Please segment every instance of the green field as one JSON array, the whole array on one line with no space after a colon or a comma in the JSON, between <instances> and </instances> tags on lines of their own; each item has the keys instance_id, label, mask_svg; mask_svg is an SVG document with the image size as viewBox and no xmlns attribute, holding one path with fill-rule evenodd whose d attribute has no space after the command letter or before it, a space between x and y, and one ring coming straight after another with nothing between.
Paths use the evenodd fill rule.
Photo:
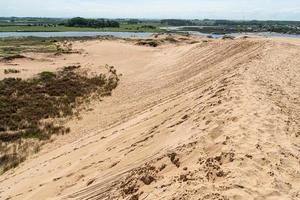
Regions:
<instances>
[{"instance_id":1,"label":"green field","mask_svg":"<svg viewBox=\"0 0 300 200\"><path fill-rule=\"evenodd\" d=\"M33 26L3 26L5 25L0 26L0 32L68 32L72 31L87 32L103 32L101 31L110 32L160 32L164 31L158 27L162 24L158 23L142 23L138 24L134 24L132 25L126 24L121 24L120 27L95 28L75 27L58 26L54 27ZM148 27L153 25L153 28Z\"/></svg>"},{"instance_id":2,"label":"green field","mask_svg":"<svg viewBox=\"0 0 300 200\"><path fill-rule=\"evenodd\" d=\"M208 19L202 20L187 20L171 19L157 20L125 19L92 19L77 17L69 19L67 18L43 18L27 17L23 18L7 17L0 17L0 32L72 32L70 31L79 32L154 32L152 33L161 32L165 32L159 27L178 26L183 26L182 31L193 31L205 33L216 33L223 34L241 32L272 32L294 34L300 34L300 21L258 21L254 20L250 21L238 20L212 20Z\"/></svg>"}]
</instances>

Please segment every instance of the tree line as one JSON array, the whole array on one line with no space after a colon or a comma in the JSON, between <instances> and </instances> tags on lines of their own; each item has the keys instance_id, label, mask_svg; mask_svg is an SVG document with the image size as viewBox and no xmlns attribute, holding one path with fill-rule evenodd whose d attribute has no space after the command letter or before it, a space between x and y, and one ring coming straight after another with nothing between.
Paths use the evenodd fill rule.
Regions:
<instances>
[{"instance_id":1,"label":"tree line","mask_svg":"<svg viewBox=\"0 0 300 200\"><path fill-rule=\"evenodd\" d=\"M162 24L170 26L191 26L195 25L191 20L187 20L173 19L163 19L165 20L161 20L161 24Z\"/></svg>"},{"instance_id":2,"label":"tree line","mask_svg":"<svg viewBox=\"0 0 300 200\"><path fill-rule=\"evenodd\" d=\"M66 26L73 27L89 27L96 28L113 27L120 27L120 26L119 22L111 20L97 19L87 19L79 17L74 17L76 18L69 19L66 24Z\"/></svg>"}]
</instances>

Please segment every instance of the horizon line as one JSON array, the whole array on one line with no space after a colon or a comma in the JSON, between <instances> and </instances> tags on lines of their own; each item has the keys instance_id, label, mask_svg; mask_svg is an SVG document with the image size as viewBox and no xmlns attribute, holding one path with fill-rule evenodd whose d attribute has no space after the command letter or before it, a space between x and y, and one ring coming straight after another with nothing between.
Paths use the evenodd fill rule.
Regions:
<instances>
[{"instance_id":1,"label":"horizon line","mask_svg":"<svg viewBox=\"0 0 300 200\"><path fill-rule=\"evenodd\" d=\"M63 19L69 19L77 17L80 17L90 19L128 19L147 20L165 20L169 19L182 20L219 20L238 21L289 21L300 22L300 20L296 19L292 20L276 19L242 19L238 18L234 19L224 18L180 18L176 17L172 18L156 18L138 17L88 17L76 16L60 17L56 17L38 16L0 16L0 18L36 18Z\"/></svg>"}]
</instances>

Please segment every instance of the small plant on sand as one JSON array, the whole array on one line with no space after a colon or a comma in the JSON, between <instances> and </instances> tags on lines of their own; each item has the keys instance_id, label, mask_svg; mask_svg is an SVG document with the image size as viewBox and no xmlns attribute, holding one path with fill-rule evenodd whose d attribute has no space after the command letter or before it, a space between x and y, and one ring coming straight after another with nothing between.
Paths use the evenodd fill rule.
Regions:
<instances>
[{"instance_id":1,"label":"small plant on sand","mask_svg":"<svg viewBox=\"0 0 300 200\"><path fill-rule=\"evenodd\" d=\"M20 71L16 69L4 69L4 74L11 74L20 73Z\"/></svg>"}]
</instances>

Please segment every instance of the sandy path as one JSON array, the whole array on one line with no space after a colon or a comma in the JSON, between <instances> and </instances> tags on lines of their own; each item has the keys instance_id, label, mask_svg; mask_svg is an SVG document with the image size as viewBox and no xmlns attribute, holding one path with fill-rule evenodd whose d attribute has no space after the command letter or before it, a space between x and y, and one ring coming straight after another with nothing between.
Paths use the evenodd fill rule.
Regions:
<instances>
[{"instance_id":1,"label":"sandy path","mask_svg":"<svg viewBox=\"0 0 300 200\"><path fill-rule=\"evenodd\" d=\"M56 141L45 146L42 152L0 177L0 197L15 199L258 199L300 199L300 139L300 105L299 101L300 93L300 45L298 40L260 39L215 40L205 41L199 38L199 43L192 44L166 45L158 48L138 47L128 42L118 41L87 42L73 44L76 48L85 50L82 55L69 55L53 59L49 63L35 60L19 64L24 68L42 65L46 66L54 65L59 67L76 62L93 69L107 64L114 65L118 71L123 74L119 87L114 91L113 96L93 104L93 111L82 114L82 120L69 122L73 132L68 135L57 137ZM153 181L145 183L143 177L152 177Z\"/></svg>"}]
</instances>

